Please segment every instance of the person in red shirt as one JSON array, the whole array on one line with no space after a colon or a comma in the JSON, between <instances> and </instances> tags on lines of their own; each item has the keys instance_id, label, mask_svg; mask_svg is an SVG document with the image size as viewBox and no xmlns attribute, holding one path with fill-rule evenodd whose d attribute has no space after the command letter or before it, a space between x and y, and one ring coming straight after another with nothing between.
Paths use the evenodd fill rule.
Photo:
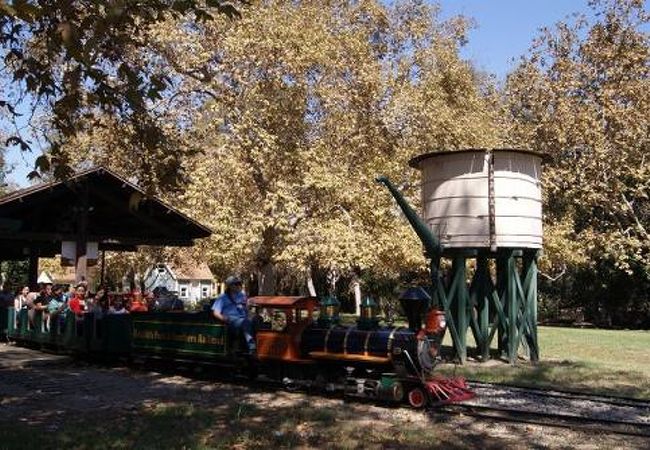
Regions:
<instances>
[{"instance_id":1,"label":"person in red shirt","mask_svg":"<svg viewBox=\"0 0 650 450\"><path fill-rule=\"evenodd\" d=\"M86 290L84 284L79 284L76 288L75 293L68 303L69 309L78 316L82 315L84 311L85 303Z\"/></svg>"},{"instance_id":2,"label":"person in red shirt","mask_svg":"<svg viewBox=\"0 0 650 450\"><path fill-rule=\"evenodd\" d=\"M147 305L143 298L141 290L134 290L132 294L132 298L130 310L132 312L147 312L148 310Z\"/></svg>"}]
</instances>

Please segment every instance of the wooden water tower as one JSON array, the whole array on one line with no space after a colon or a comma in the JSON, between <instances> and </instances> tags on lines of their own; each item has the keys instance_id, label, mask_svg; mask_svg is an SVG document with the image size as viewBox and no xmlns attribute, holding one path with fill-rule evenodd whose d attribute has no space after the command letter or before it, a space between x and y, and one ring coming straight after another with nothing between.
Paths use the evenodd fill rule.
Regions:
<instances>
[{"instance_id":1,"label":"wooden water tower","mask_svg":"<svg viewBox=\"0 0 650 450\"><path fill-rule=\"evenodd\" d=\"M489 359L491 345L496 335L499 352L514 364L520 349L533 361L540 359L537 332L537 261L542 243L541 155L533 151L505 149L492 150L472 149L452 152L438 152L421 155L410 161L410 165L422 172L422 219L405 209L406 204L389 181L385 181L425 246L431 265L434 301L446 311L448 326L457 356L463 363L467 357L467 329L471 330L478 356L483 360ZM439 275L441 257L451 261L451 268L445 277Z\"/></svg>"}]
</instances>

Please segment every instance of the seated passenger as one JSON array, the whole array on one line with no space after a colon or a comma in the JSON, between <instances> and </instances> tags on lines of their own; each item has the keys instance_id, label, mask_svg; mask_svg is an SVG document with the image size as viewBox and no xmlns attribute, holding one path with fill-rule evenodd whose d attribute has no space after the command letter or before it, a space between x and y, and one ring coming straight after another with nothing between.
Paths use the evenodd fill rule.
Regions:
<instances>
[{"instance_id":1,"label":"seated passenger","mask_svg":"<svg viewBox=\"0 0 650 450\"><path fill-rule=\"evenodd\" d=\"M184 311L184 306L183 301L179 299L177 295L171 292L164 287L158 287L154 289L155 300L154 303L154 309L161 312L178 311Z\"/></svg>"},{"instance_id":2,"label":"seated passenger","mask_svg":"<svg viewBox=\"0 0 650 450\"><path fill-rule=\"evenodd\" d=\"M82 315L84 311L85 306L85 302L86 292L85 285L79 284L76 288L73 297L69 300L68 305L69 309L78 317Z\"/></svg>"},{"instance_id":3,"label":"seated passenger","mask_svg":"<svg viewBox=\"0 0 650 450\"><path fill-rule=\"evenodd\" d=\"M67 291L64 294L64 300L66 303L66 304L75 296L76 290L74 285L70 284L68 287Z\"/></svg>"},{"instance_id":4,"label":"seated passenger","mask_svg":"<svg viewBox=\"0 0 650 450\"><path fill-rule=\"evenodd\" d=\"M63 294L63 288L60 286L55 286L52 291L52 295L48 304L47 309L49 313L49 317L50 325L54 325L56 330L57 325L61 326L61 324L63 317L62 312L66 309L66 305L64 301Z\"/></svg>"},{"instance_id":5,"label":"seated passenger","mask_svg":"<svg viewBox=\"0 0 650 450\"><path fill-rule=\"evenodd\" d=\"M134 299L131 304L130 312L147 312L148 310L147 304L143 301L136 299Z\"/></svg>"},{"instance_id":6,"label":"seated passenger","mask_svg":"<svg viewBox=\"0 0 650 450\"><path fill-rule=\"evenodd\" d=\"M227 324L230 329L243 332L250 354L256 353L256 346L252 328L252 324L248 317L247 302L246 296L242 290L242 283L240 279L234 276L230 276L225 280L226 290L223 294L216 298L212 306L213 316L217 319Z\"/></svg>"},{"instance_id":7,"label":"seated passenger","mask_svg":"<svg viewBox=\"0 0 650 450\"><path fill-rule=\"evenodd\" d=\"M116 300L114 304L109 307L108 314L111 315L127 314L129 313L125 308L121 300Z\"/></svg>"},{"instance_id":8,"label":"seated passenger","mask_svg":"<svg viewBox=\"0 0 650 450\"><path fill-rule=\"evenodd\" d=\"M14 299L13 288L10 283L5 282L0 293L0 307L5 308L14 307Z\"/></svg>"},{"instance_id":9,"label":"seated passenger","mask_svg":"<svg viewBox=\"0 0 650 450\"><path fill-rule=\"evenodd\" d=\"M34 321L37 313L40 312L42 313L41 331L47 331L47 323L49 319L49 315L47 309L52 293L52 284L43 284L40 292L30 304L28 301L28 307L29 309L28 314L30 325L34 328Z\"/></svg>"},{"instance_id":10,"label":"seated passenger","mask_svg":"<svg viewBox=\"0 0 650 450\"><path fill-rule=\"evenodd\" d=\"M133 295L130 308L130 312L147 312L148 308L146 303L143 298L141 291L137 290L133 292Z\"/></svg>"},{"instance_id":11,"label":"seated passenger","mask_svg":"<svg viewBox=\"0 0 650 450\"><path fill-rule=\"evenodd\" d=\"M145 305L147 308L147 310L153 310L155 307L155 302L156 302L155 298L155 294L152 292L147 292L145 296L145 301L146 301Z\"/></svg>"},{"instance_id":12,"label":"seated passenger","mask_svg":"<svg viewBox=\"0 0 650 450\"><path fill-rule=\"evenodd\" d=\"M102 319L104 315L107 311L107 296L106 291L104 287L99 287L93 299L89 312L92 312L96 320Z\"/></svg>"},{"instance_id":13,"label":"seated passenger","mask_svg":"<svg viewBox=\"0 0 650 450\"><path fill-rule=\"evenodd\" d=\"M28 286L24 286L21 291L14 300L15 320L15 328L18 329L20 325L19 322L19 316L20 310L27 308L28 302L28 297L30 290Z\"/></svg>"}]
</instances>

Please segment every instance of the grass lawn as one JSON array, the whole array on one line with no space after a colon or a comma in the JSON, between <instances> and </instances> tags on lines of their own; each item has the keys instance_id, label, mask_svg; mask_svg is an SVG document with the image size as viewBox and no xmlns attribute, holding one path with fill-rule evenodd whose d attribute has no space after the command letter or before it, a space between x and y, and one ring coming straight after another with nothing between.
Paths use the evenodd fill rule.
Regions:
<instances>
[{"instance_id":1,"label":"grass lawn","mask_svg":"<svg viewBox=\"0 0 650 450\"><path fill-rule=\"evenodd\" d=\"M650 331L581 329L554 327L539 327L539 340L541 360L537 365L522 361L516 366L511 366L505 363L493 361L485 363L470 362L463 366L444 364L439 367L439 371L446 374L454 373L476 380L515 384L524 386L551 387L555 388L650 399ZM468 348L474 342L469 333L468 338ZM444 343L452 345L448 334Z\"/></svg>"}]
</instances>

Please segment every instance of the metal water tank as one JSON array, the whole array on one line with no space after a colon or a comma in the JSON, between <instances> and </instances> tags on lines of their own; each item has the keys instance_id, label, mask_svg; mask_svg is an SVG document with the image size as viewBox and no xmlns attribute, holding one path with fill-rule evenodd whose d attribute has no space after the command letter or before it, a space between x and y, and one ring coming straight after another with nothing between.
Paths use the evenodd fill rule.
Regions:
<instances>
[{"instance_id":1,"label":"metal water tank","mask_svg":"<svg viewBox=\"0 0 650 450\"><path fill-rule=\"evenodd\" d=\"M444 248L488 248L494 251L500 248L542 248L541 154L526 150L502 149L494 150L472 149L447 152L437 152L421 155L411 160L409 165L422 171L422 195L423 217Z\"/></svg>"}]
</instances>

